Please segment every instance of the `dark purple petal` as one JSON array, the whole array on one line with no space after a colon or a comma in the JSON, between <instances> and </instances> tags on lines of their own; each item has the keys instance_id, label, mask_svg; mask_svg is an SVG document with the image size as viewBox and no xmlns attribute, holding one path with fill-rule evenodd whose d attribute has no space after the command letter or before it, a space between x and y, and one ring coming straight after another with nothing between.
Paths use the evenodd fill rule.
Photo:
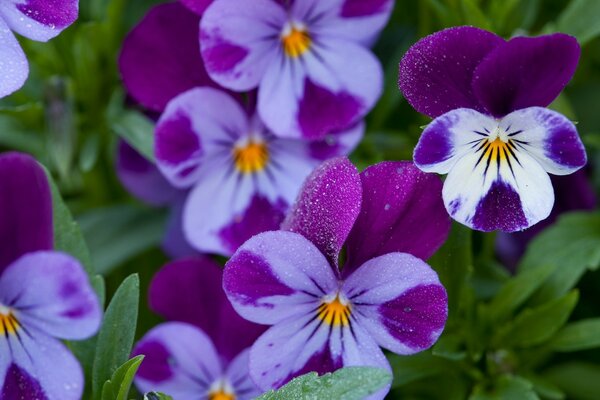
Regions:
<instances>
[{"instance_id":1,"label":"dark purple petal","mask_svg":"<svg viewBox=\"0 0 600 400\"><path fill-rule=\"evenodd\" d=\"M450 220L446 212L442 198L442 182L437 176L423 173L410 162L383 162L367 168L361 173L362 189L362 204L361 211L347 242L348 269L344 269L345 275L371 258L393 252L409 253L422 259L427 259L444 243L450 228Z\"/></svg>"},{"instance_id":2,"label":"dark purple petal","mask_svg":"<svg viewBox=\"0 0 600 400\"><path fill-rule=\"evenodd\" d=\"M189 9L199 15L202 15L203 13L206 9L214 0L178 0Z\"/></svg>"},{"instance_id":3,"label":"dark purple petal","mask_svg":"<svg viewBox=\"0 0 600 400\"><path fill-rule=\"evenodd\" d=\"M364 136L365 126L364 122L360 122L349 129L342 132L327 135L324 139L313 141L308 143L309 153L310 157L323 161L336 157L350 154L356 147Z\"/></svg>"},{"instance_id":4,"label":"dark purple petal","mask_svg":"<svg viewBox=\"0 0 600 400\"><path fill-rule=\"evenodd\" d=\"M522 230L530 225L527 220L519 194L509 185L501 181L495 181L487 193L478 204L473 219L472 224L475 229L487 232L497 230L508 232Z\"/></svg>"},{"instance_id":5,"label":"dark purple petal","mask_svg":"<svg viewBox=\"0 0 600 400\"><path fill-rule=\"evenodd\" d=\"M198 255L198 251L193 248L188 242L184 235L183 228L183 209L185 198L184 194L171 205L170 213L163 239L161 245L164 252L168 255L170 259L175 259L194 256Z\"/></svg>"},{"instance_id":6,"label":"dark purple petal","mask_svg":"<svg viewBox=\"0 0 600 400\"><path fill-rule=\"evenodd\" d=\"M197 86L218 86L208 77L201 58L198 40L199 30L199 17L178 3L159 4L151 9L145 17L126 37L119 58L119 67L124 84L129 94L137 101L151 110L162 111L170 99L187 90Z\"/></svg>"},{"instance_id":7,"label":"dark purple petal","mask_svg":"<svg viewBox=\"0 0 600 400\"><path fill-rule=\"evenodd\" d=\"M335 267L337 265L338 255L360 212L362 191L360 178L356 169L348 159L340 157L325 162L315 169L307 179L292 209L282 225L282 229L298 233L312 241Z\"/></svg>"},{"instance_id":8,"label":"dark purple petal","mask_svg":"<svg viewBox=\"0 0 600 400\"><path fill-rule=\"evenodd\" d=\"M4 270L9 264L24 254L29 252L52 249L53 245L52 204L50 189L45 172L33 158L27 155L18 153L6 153L0 156L0 240L2 244L0 252L0 272Z\"/></svg>"},{"instance_id":9,"label":"dark purple petal","mask_svg":"<svg viewBox=\"0 0 600 400\"><path fill-rule=\"evenodd\" d=\"M5 1L0 8L0 16L10 27L14 31L30 39L44 42L56 36L77 19L79 0L24 0L22 1Z\"/></svg>"},{"instance_id":10,"label":"dark purple petal","mask_svg":"<svg viewBox=\"0 0 600 400\"><path fill-rule=\"evenodd\" d=\"M0 398L8 400L19 399L28 399L47 400L48 398L44 392L38 381L33 378L18 366L14 364L11 364L7 371L5 376Z\"/></svg>"},{"instance_id":11,"label":"dark purple petal","mask_svg":"<svg viewBox=\"0 0 600 400\"><path fill-rule=\"evenodd\" d=\"M421 39L409 49L400 62L399 79L399 85L400 89L410 104L419 112L434 118L451 110L462 107L475 109L484 112L484 108L473 94L471 86L475 69L491 50L504 43L503 39L492 33L473 27L463 26L446 29Z\"/></svg>"},{"instance_id":12,"label":"dark purple petal","mask_svg":"<svg viewBox=\"0 0 600 400\"><path fill-rule=\"evenodd\" d=\"M502 45L498 46L484 58L474 72L472 84L474 93L489 113L497 117L505 115L515 110L536 106L544 107L550 104L559 94L571 79L576 69L580 54L580 48L575 37L559 33L532 38L524 37L517 37Z\"/></svg>"},{"instance_id":13,"label":"dark purple petal","mask_svg":"<svg viewBox=\"0 0 600 400\"><path fill-rule=\"evenodd\" d=\"M388 10L392 1L388 0L345 0L342 6L341 15L348 18L355 17L363 17L375 14L381 13Z\"/></svg>"}]
</instances>

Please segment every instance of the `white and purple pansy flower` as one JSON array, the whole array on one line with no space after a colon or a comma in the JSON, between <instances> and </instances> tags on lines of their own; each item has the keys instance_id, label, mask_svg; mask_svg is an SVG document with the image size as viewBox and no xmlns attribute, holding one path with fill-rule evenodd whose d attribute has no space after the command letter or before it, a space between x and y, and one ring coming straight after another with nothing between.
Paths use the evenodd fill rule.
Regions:
<instances>
[{"instance_id":1,"label":"white and purple pansy flower","mask_svg":"<svg viewBox=\"0 0 600 400\"><path fill-rule=\"evenodd\" d=\"M586 154L574 124L561 114L546 108L560 93L574 74L579 58L580 48L575 38L560 33L535 37L516 37L506 41L494 34L474 27L455 27L438 32L422 39L410 48L400 63L399 87L414 109L435 119L425 129L414 151L414 162L422 171L448 174L443 190L444 203L449 214L458 221L474 229L485 231L499 230L509 232L522 230L548 217L554 202L554 194L548 173L556 175L572 174L586 164Z\"/></svg>"},{"instance_id":2,"label":"white and purple pansy flower","mask_svg":"<svg viewBox=\"0 0 600 400\"><path fill-rule=\"evenodd\" d=\"M230 255L245 241L257 233L278 228L304 180L312 170L325 157L349 153L362 137L364 126L362 122L339 135L337 140L330 145L322 142L311 143L302 140L277 137L267 130L256 115L250 117L239 103L226 93L212 88L204 87L190 90L171 100L158 121L155 133L155 154L158 168L171 184L181 189L190 189L183 211L183 231L188 241L193 247L202 252Z\"/></svg>"},{"instance_id":3,"label":"white and purple pansy flower","mask_svg":"<svg viewBox=\"0 0 600 400\"><path fill-rule=\"evenodd\" d=\"M145 358L136 376L135 383L141 391L163 391L178 400L242 400L254 398L261 393L249 376L248 365L249 347L266 328L242 319L233 309L222 290L222 268L207 258L189 258L172 262L161 269L153 279L149 292L150 307L169 321L161 324L146 334L135 346L134 354L144 354Z\"/></svg>"},{"instance_id":4,"label":"white and purple pansy flower","mask_svg":"<svg viewBox=\"0 0 600 400\"><path fill-rule=\"evenodd\" d=\"M246 91L258 87L258 113L268 128L279 136L310 139L322 138L327 134L345 129L362 119L379 98L382 88L382 71L379 62L366 46L385 25L393 6L393 0L300 0L282 1L272 0L217 0L207 8L201 21L200 40L202 55L209 75L222 86L238 91Z\"/></svg>"},{"instance_id":5,"label":"white and purple pansy flower","mask_svg":"<svg viewBox=\"0 0 600 400\"><path fill-rule=\"evenodd\" d=\"M56 0L52 1L40 0L3 0L0 4L0 97L6 96L21 88L26 80L29 72L28 60L12 31L33 40L45 42L53 38L75 21L78 15L78 0Z\"/></svg>"},{"instance_id":6,"label":"white and purple pansy flower","mask_svg":"<svg viewBox=\"0 0 600 400\"><path fill-rule=\"evenodd\" d=\"M53 250L53 234L51 193L44 170L29 156L17 153L8 153L0 156L0 238L2 243L0 253L0 398L8 400L27 399L50 400L77 400L81 398L84 386L83 372L76 359L60 340L80 340L90 337L98 330L101 320L100 306L86 274L79 262L70 256Z\"/></svg>"},{"instance_id":7,"label":"white and purple pansy flower","mask_svg":"<svg viewBox=\"0 0 600 400\"><path fill-rule=\"evenodd\" d=\"M225 292L239 314L251 321L272 326L255 342L250 351L250 374L262 390L280 387L295 377L311 371L326 373L344 366L373 366L391 369L380 347L398 354L412 354L429 348L441 334L447 318L447 295L436 274L423 260L432 255L446 239L450 224L441 199L441 181L435 176L425 174L408 162L384 162L370 167L360 174L346 158L336 158L323 163L308 178L292 210L282 225L283 230L260 233L244 243L226 264L223 279ZM346 260L341 270L338 255L345 246ZM388 388L372 397L383 398Z\"/></svg>"}]
</instances>

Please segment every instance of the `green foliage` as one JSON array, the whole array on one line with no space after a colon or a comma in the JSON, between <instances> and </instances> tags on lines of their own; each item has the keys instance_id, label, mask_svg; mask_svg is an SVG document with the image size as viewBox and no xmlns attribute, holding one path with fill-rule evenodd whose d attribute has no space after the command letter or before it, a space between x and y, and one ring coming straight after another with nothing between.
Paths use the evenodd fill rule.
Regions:
<instances>
[{"instance_id":1,"label":"green foliage","mask_svg":"<svg viewBox=\"0 0 600 400\"><path fill-rule=\"evenodd\" d=\"M134 376L138 369L144 358L142 354L129 360L122 365L115 371L110 380L106 381L103 386L102 391L101 400L127 400L127 399Z\"/></svg>"},{"instance_id":2,"label":"green foliage","mask_svg":"<svg viewBox=\"0 0 600 400\"><path fill-rule=\"evenodd\" d=\"M154 125L150 120L139 112L131 111L127 111L118 117L112 126L115 132L125 140L141 154L146 157L149 161L154 161Z\"/></svg>"}]
</instances>

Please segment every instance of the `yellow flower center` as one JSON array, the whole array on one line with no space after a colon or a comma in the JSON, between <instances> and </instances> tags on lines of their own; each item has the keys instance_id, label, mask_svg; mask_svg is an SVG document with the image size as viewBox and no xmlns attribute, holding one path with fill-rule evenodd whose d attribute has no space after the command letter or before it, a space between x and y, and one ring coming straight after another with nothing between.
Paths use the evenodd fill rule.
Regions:
<instances>
[{"instance_id":1,"label":"yellow flower center","mask_svg":"<svg viewBox=\"0 0 600 400\"><path fill-rule=\"evenodd\" d=\"M266 166L269 159L269 153L267 145L263 142L255 141L250 140L245 146L236 146L233 150L233 156L236 168L239 172L247 174L258 172L263 170Z\"/></svg>"},{"instance_id":2,"label":"yellow flower center","mask_svg":"<svg viewBox=\"0 0 600 400\"><path fill-rule=\"evenodd\" d=\"M10 309L5 309L5 307L1 307L0 314L0 335L12 334L16 334L19 329L21 325L13 313Z\"/></svg>"},{"instance_id":3,"label":"yellow flower center","mask_svg":"<svg viewBox=\"0 0 600 400\"><path fill-rule=\"evenodd\" d=\"M339 295L333 300L328 302L324 301L317 309L318 317L320 319L329 325L338 326L348 326L350 321L351 305L347 301L340 299Z\"/></svg>"},{"instance_id":4,"label":"yellow flower center","mask_svg":"<svg viewBox=\"0 0 600 400\"><path fill-rule=\"evenodd\" d=\"M219 391L209 393L209 397L208 395L209 400L236 400L236 396L234 394L226 392L222 390L217 390Z\"/></svg>"},{"instance_id":5,"label":"yellow flower center","mask_svg":"<svg viewBox=\"0 0 600 400\"><path fill-rule=\"evenodd\" d=\"M312 40L309 34L306 29L294 27L291 27L289 31L282 36L282 42L285 53L290 57L295 58L299 57L307 51L308 51L311 45Z\"/></svg>"}]
</instances>

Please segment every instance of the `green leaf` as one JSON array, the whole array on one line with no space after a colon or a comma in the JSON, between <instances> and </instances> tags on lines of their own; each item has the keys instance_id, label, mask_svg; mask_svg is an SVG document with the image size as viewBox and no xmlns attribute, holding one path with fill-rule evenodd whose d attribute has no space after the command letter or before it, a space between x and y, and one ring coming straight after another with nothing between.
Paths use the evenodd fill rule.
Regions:
<instances>
[{"instance_id":1,"label":"green leaf","mask_svg":"<svg viewBox=\"0 0 600 400\"><path fill-rule=\"evenodd\" d=\"M128 400L127 399L135 374L144 358L142 354L129 360L122 365L115 371L110 380L105 382L103 386L101 399L104 400Z\"/></svg>"},{"instance_id":2,"label":"green leaf","mask_svg":"<svg viewBox=\"0 0 600 400\"><path fill-rule=\"evenodd\" d=\"M555 335L550 344L555 351L569 352L583 350L600 347L600 318L594 318L592 319L582 320L567 325L563 328Z\"/></svg>"},{"instance_id":3,"label":"green leaf","mask_svg":"<svg viewBox=\"0 0 600 400\"><path fill-rule=\"evenodd\" d=\"M582 362L571 362L555 366L544 372L544 377L551 382L563 390L567 395L569 399L588 400L597 400L600 392L600 366Z\"/></svg>"},{"instance_id":4,"label":"green leaf","mask_svg":"<svg viewBox=\"0 0 600 400\"><path fill-rule=\"evenodd\" d=\"M485 384L480 384L476 386L469 400L538 400L539 398L534 391L532 383L525 379L517 376L503 375L495 383L492 388L488 388Z\"/></svg>"},{"instance_id":5,"label":"green leaf","mask_svg":"<svg viewBox=\"0 0 600 400\"><path fill-rule=\"evenodd\" d=\"M582 46L600 34L600 20L597 15L600 15L600 2L596 0L572 0L567 7L561 14L556 23L556 30L562 32L570 34L577 38Z\"/></svg>"},{"instance_id":6,"label":"green leaf","mask_svg":"<svg viewBox=\"0 0 600 400\"><path fill-rule=\"evenodd\" d=\"M125 279L114 295L106 311L101 329L98 336L96 353L94 361L92 380L94 399L100 399L102 385L111 378L118 367L128 360L132 347L137 323L139 296L139 277L135 274Z\"/></svg>"},{"instance_id":7,"label":"green leaf","mask_svg":"<svg viewBox=\"0 0 600 400\"><path fill-rule=\"evenodd\" d=\"M514 320L503 328L499 330L495 338L496 344L504 346L527 347L540 344L552 337L566 322L577 302L579 296L577 290L573 290L564 296L532 309L526 309L519 314Z\"/></svg>"},{"instance_id":8,"label":"green leaf","mask_svg":"<svg viewBox=\"0 0 600 400\"><path fill-rule=\"evenodd\" d=\"M119 117L112 126L113 130L146 158L150 161L154 163L154 125L151 120L140 113L135 111L127 111L122 114Z\"/></svg>"},{"instance_id":9,"label":"green leaf","mask_svg":"<svg viewBox=\"0 0 600 400\"><path fill-rule=\"evenodd\" d=\"M314 372L297 377L277 391L271 391L260 396L257 400L278 400L301 399L321 399L360 400L371 394L375 393L386 385L390 383L391 379L391 374L387 371L379 368L363 367L347 367L325 375L319 376Z\"/></svg>"},{"instance_id":10,"label":"green leaf","mask_svg":"<svg viewBox=\"0 0 600 400\"><path fill-rule=\"evenodd\" d=\"M394 377L392 385L393 388L401 386L425 378L446 373L454 368L454 364L443 358L434 356L430 352L426 351L410 356L401 356L393 354L388 357L390 363L393 371Z\"/></svg>"}]
</instances>

